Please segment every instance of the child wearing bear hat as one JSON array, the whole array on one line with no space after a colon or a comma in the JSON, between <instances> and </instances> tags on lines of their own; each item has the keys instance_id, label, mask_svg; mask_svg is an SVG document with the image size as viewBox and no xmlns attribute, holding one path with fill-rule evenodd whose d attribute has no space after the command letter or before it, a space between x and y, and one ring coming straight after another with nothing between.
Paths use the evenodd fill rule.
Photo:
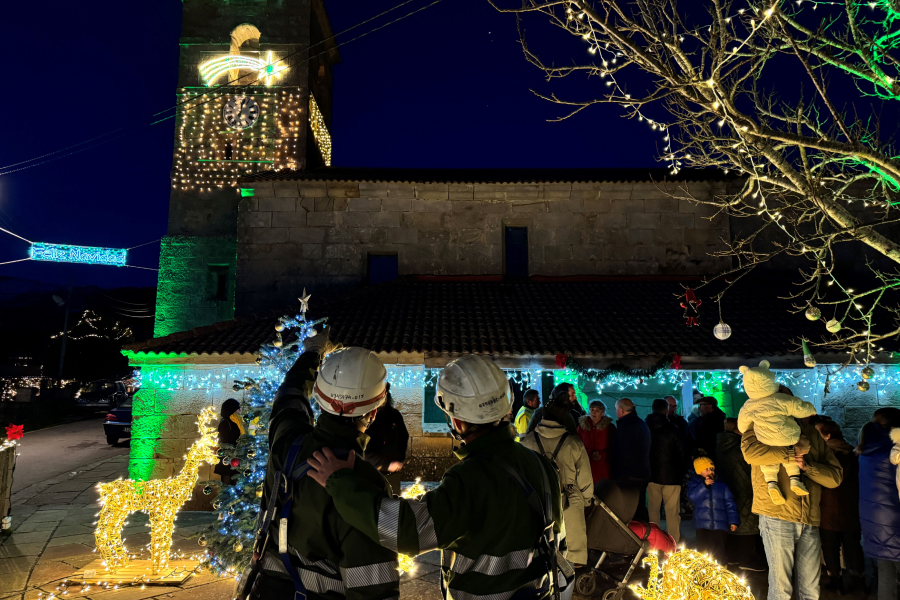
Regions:
<instances>
[{"instance_id":1,"label":"child wearing bear hat","mask_svg":"<svg viewBox=\"0 0 900 600\"><path fill-rule=\"evenodd\" d=\"M801 430L794 418L805 418L816 414L816 409L811 403L785 393L779 393L779 385L775 380L775 374L769 369L770 363L764 359L757 367L740 366L744 389L749 398L740 410L738 418L738 429L745 432L752 424L758 441L768 446L792 446L797 443L801 436ZM787 501L778 486L777 479L779 470L783 465L789 477L791 491L798 496L808 496L809 492L800 478L801 468L793 461L780 464L761 465L760 469L767 484L770 497L774 505L782 505Z\"/></svg>"}]
</instances>

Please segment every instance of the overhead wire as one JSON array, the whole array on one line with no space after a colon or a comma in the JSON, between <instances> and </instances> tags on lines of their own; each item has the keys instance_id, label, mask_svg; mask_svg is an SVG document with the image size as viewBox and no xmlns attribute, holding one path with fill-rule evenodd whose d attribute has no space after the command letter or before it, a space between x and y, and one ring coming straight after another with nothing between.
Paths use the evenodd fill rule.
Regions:
<instances>
[{"instance_id":1,"label":"overhead wire","mask_svg":"<svg viewBox=\"0 0 900 600\"><path fill-rule=\"evenodd\" d=\"M0 177L25 170L77 154L128 135L134 129L149 127L176 117L180 107L195 101L196 97L177 103L173 106L153 114L154 117L175 109L175 113L147 124L141 123L116 129L109 132L43 155L8 165L0 167ZM200 97L217 94L207 100L194 104L181 112L187 112L213 101L224 95L232 94L237 89L249 87L261 80L260 76L246 84L239 86L230 85L252 75L252 73L228 81L199 95ZM333 40L337 37L385 15L416 0L406 0L399 4L310 46L287 55L278 61L283 62L289 58L305 52L309 52L314 47ZM335 49L362 38L440 3L443 0L435 0L431 3L348 40L335 44ZM324 51L288 65L288 67L300 65L331 51L330 48ZM87 146L59 155L67 150L87 144L95 140L101 140ZM114 137L107 137L121 130L127 130ZM17 169L8 170L18 165L28 165ZM28 164L39 160L40 162Z\"/></svg>"}]
</instances>

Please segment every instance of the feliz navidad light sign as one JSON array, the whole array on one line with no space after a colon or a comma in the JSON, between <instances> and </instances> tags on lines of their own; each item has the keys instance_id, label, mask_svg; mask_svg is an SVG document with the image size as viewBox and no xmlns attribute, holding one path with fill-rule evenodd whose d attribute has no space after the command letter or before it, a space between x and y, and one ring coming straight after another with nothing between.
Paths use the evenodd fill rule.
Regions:
<instances>
[{"instance_id":1,"label":"feliz navidad light sign","mask_svg":"<svg viewBox=\"0 0 900 600\"><path fill-rule=\"evenodd\" d=\"M38 261L61 262L117 266L126 266L127 250L123 249L66 245L42 243L33 243L29 251L30 258Z\"/></svg>"}]
</instances>

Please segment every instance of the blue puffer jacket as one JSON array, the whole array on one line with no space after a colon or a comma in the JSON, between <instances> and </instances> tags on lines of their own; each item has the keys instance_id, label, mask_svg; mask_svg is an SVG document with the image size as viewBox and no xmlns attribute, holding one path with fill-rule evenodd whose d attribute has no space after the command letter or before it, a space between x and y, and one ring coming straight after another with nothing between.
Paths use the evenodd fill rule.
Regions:
<instances>
[{"instance_id":1,"label":"blue puffer jacket","mask_svg":"<svg viewBox=\"0 0 900 600\"><path fill-rule=\"evenodd\" d=\"M687 491L688 496L694 504L694 525L698 529L729 531L731 524L740 525L739 514L731 491L724 482L716 481L710 486L706 485L703 478L695 474L688 482Z\"/></svg>"},{"instance_id":2,"label":"blue puffer jacket","mask_svg":"<svg viewBox=\"0 0 900 600\"><path fill-rule=\"evenodd\" d=\"M873 558L900 562L900 499L895 478L897 467L890 462L890 454L893 443L887 430L880 427L869 426L865 433L865 442L859 457L859 504L864 553Z\"/></svg>"}]
</instances>

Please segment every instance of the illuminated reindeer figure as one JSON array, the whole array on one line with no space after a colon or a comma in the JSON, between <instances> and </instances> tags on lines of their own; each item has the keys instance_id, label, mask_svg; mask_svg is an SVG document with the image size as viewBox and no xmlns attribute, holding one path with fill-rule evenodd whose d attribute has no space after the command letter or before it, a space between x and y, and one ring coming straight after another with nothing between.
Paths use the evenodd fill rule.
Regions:
<instances>
[{"instance_id":1,"label":"illuminated reindeer figure","mask_svg":"<svg viewBox=\"0 0 900 600\"><path fill-rule=\"evenodd\" d=\"M127 517L131 513L142 510L149 514L151 533L150 550L153 576L168 565L176 513L183 503L190 499L197 480L200 463L205 462L212 464L216 462L217 429L213 424L216 419L215 407L206 407L198 417L198 426L201 436L188 450L184 466L178 474L170 478L145 481L121 480L99 484L101 509L95 533L96 546L110 572L114 573L120 568L128 565L129 559L121 538L121 531Z\"/></svg>"},{"instance_id":2,"label":"illuminated reindeer figure","mask_svg":"<svg viewBox=\"0 0 900 600\"><path fill-rule=\"evenodd\" d=\"M708 556L692 550L683 549L670 555L665 565L663 577L659 579L659 567L657 555L651 552L642 562L650 564L648 583L646 588L636 585L630 587L643 600L674 600L678 599L701 600L755 600L745 582L719 565Z\"/></svg>"}]
</instances>

